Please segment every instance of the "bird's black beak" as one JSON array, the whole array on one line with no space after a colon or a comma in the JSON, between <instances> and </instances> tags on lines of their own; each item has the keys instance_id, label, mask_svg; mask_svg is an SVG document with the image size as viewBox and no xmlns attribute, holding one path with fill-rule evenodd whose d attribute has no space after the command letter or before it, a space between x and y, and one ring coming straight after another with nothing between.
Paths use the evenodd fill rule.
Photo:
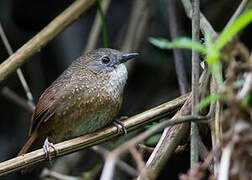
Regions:
<instances>
[{"instance_id":1,"label":"bird's black beak","mask_svg":"<svg viewBox=\"0 0 252 180\"><path fill-rule=\"evenodd\" d=\"M140 54L136 53L126 53L124 54L123 54L121 59L118 61L121 63L127 62L129 60L133 58L134 58Z\"/></svg>"}]
</instances>

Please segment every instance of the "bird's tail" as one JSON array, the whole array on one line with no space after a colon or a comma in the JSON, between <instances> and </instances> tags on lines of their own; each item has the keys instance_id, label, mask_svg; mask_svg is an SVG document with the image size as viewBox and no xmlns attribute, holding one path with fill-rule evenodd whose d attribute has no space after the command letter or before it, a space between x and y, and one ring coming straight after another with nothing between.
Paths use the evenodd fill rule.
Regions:
<instances>
[{"instance_id":1,"label":"bird's tail","mask_svg":"<svg viewBox=\"0 0 252 180\"><path fill-rule=\"evenodd\" d=\"M22 155L28 152L28 151L31 147L38 136L38 134L36 130L33 134L32 132L32 134L21 150L19 151L18 156Z\"/></svg>"}]
</instances>

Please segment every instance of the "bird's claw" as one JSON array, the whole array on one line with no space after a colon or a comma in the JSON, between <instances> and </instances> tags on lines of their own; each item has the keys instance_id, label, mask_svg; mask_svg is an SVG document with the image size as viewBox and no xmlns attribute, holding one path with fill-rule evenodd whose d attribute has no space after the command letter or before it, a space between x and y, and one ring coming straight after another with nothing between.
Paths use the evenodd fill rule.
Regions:
<instances>
[{"instance_id":1,"label":"bird's claw","mask_svg":"<svg viewBox=\"0 0 252 180\"><path fill-rule=\"evenodd\" d=\"M58 154L58 150L53 143L49 142L48 138L46 138L45 142L44 140L43 151L44 149L46 159L48 159L51 164L50 148L50 147L53 148L56 153L57 154Z\"/></svg>"},{"instance_id":2,"label":"bird's claw","mask_svg":"<svg viewBox=\"0 0 252 180\"><path fill-rule=\"evenodd\" d=\"M117 133L119 134L121 131L122 128L122 132L125 134L127 134L127 131L123 121L122 120L129 118L126 116L121 116L123 117L119 117L121 118L119 119L114 120L113 124L117 127Z\"/></svg>"}]
</instances>

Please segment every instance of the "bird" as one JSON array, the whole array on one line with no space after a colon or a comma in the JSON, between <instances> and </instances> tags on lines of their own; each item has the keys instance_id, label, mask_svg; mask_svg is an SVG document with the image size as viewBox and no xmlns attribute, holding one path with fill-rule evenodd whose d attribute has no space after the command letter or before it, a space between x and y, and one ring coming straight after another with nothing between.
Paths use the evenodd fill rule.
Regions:
<instances>
[{"instance_id":1,"label":"bird","mask_svg":"<svg viewBox=\"0 0 252 180\"><path fill-rule=\"evenodd\" d=\"M80 136L100 129L113 122L117 115L121 107L123 98L123 93L127 78L127 69L124 64L125 62L138 56L138 53L124 53L114 49L106 48L100 48L98 49L90 50L75 60L41 95L34 111L32 115L29 132L29 138L18 154L19 156L36 149L43 147L47 157L50 152L50 146L57 151L54 144Z\"/></svg>"}]
</instances>

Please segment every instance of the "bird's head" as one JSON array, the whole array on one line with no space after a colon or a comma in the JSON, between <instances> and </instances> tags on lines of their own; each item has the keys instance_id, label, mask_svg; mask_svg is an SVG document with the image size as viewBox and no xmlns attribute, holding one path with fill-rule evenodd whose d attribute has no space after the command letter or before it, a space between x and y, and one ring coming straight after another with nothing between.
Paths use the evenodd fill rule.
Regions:
<instances>
[{"instance_id":1,"label":"bird's head","mask_svg":"<svg viewBox=\"0 0 252 180\"><path fill-rule=\"evenodd\" d=\"M114 70L121 64L128 61L128 60L132 59L138 55L138 53L123 53L117 50L106 48L102 48L98 49L89 51L85 54L86 58L85 59L85 63L88 69L92 71L93 73L98 74L102 73L103 72L110 72Z\"/></svg>"}]
</instances>

